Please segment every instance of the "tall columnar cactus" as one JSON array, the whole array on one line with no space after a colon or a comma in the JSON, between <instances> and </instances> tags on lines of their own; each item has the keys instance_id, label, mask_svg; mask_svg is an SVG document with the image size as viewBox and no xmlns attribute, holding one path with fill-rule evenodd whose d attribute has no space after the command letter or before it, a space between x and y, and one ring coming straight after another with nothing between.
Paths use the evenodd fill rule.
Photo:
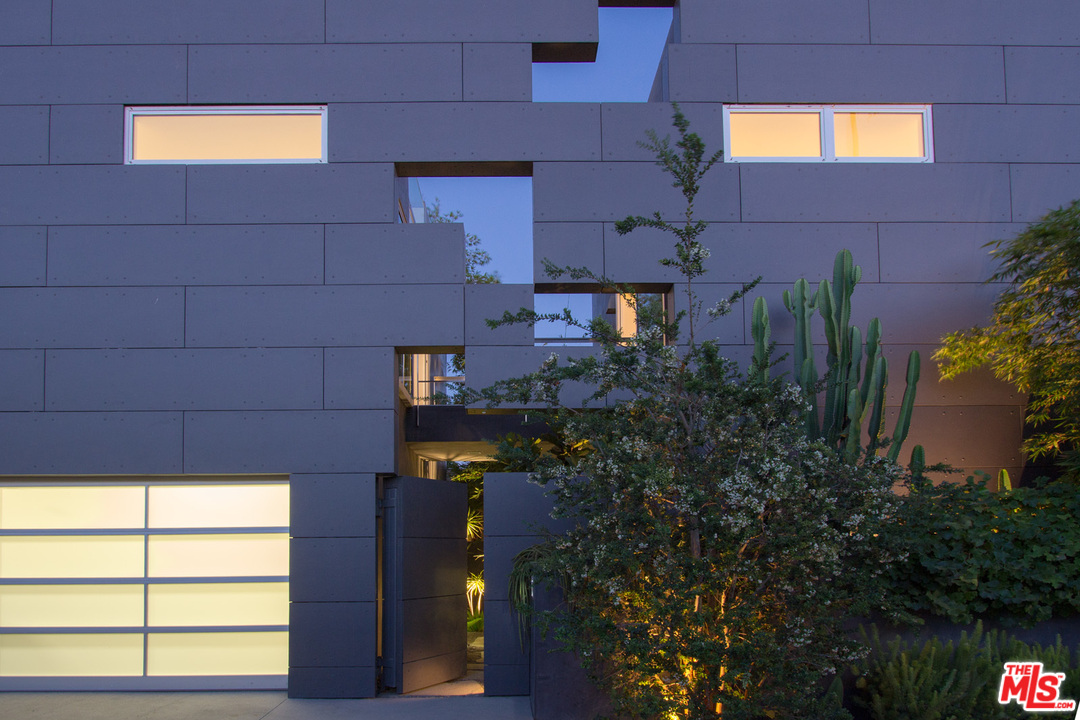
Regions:
<instances>
[{"instance_id":1,"label":"tall columnar cactus","mask_svg":"<svg viewBox=\"0 0 1080 720\"><path fill-rule=\"evenodd\" d=\"M822 280L816 293L811 291L809 283L803 279L797 281L793 290L784 292L784 305L796 320L793 354L795 376L813 404L806 417L807 437L823 439L854 463L863 453L875 454L882 445L882 426L888 371L887 361L881 351L881 323L876 317L867 326L865 342L859 328L851 325L851 296L862 275L861 267L854 265L850 251L844 249L835 257L833 281ZM887 456L895 462L908 433L919 371L919 354L915 350L909 355L906 376L907 384ZM819 419L817 396L821 383L814 362L811 321L816 310L823 318L827 347L824 407ZM752 332L755 342L755 358L764 354L769 343L768 311L763 298L759 298L754 307ZM869 438L865 450L862 445L864 435Z\"/></svg>"}]
</instances>

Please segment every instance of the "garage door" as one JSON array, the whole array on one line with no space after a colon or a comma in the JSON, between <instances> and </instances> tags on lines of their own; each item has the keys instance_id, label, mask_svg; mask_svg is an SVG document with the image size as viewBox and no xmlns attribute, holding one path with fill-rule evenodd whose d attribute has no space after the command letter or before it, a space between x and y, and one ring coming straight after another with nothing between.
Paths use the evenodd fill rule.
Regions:
<instances>
[{"instance_id":1,"label":"garage door","mask_svg":"<svg viewBox=\"0 0 1080 720\"><path fill-rule=\"evenodd\" d=\"M289 485L286 477L188 478L31 479L0 483L0 689L168 689L285 688L288 667L288 563Z\"/></svg>"}]
</instances>

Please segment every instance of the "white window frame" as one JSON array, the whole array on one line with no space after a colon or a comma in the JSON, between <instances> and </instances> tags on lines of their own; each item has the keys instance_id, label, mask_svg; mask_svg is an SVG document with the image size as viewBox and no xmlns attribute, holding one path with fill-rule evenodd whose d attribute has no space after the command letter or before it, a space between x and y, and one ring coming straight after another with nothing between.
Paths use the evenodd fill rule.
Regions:
<instances>
[{"instance_id":1,"label":"white window frame","mask_svg":"<svg viewBox=\"0 0 1080 720\"><path fill-rule=\"evenodd\" d=\"M932 106L928 104L918 105L779 105L737 104L723 106L723 138L725 150L731 147L730 118L732 113L748 112L763 113L818 113L822 155L809 157L757 156L743 156L733 157L725 151L724 162L733 163L765 163L769 162L806 163L836 162L843 163L934 163ZM923 124L923 157L837 157L835 153L834 116L836 112L845 113L897 113L908 114L921 113Z\"/></svg>"},{"instance_id":2,"label":"white window frame","mask_svg":"<svg viewBox=\"0 0 1080 720\"><path fill-rule=\"evenodd\" d=\"M166 106L147 107L129 106L125 108L124 133L124 164L156 165L167 164L315 164L328 162L327 105L283 105L279 106ZM221 115L291 115L320 115L322 128L321 149L321 157L317 159L186 159L164 160L139 160L134 158L134 136L133 129L135 116Z\"/></svg>"}]
</instances>

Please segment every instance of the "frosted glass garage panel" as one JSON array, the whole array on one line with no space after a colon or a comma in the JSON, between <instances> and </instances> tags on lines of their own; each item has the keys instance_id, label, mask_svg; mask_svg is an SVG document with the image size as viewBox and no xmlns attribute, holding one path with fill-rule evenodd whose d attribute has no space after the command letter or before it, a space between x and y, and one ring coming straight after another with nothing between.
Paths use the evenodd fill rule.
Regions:
<instances>
[{"instance_id":1,"label":"frosted glass garage panel","mask_svg":"<svg viewBox=\"0 0 1080 720\"><path fill-rule=\"evenodd\" d=\"M0 530L36 529L136 529L144 527L145 505L145 488L137 486L112 486L94 487L72 486L50 486L46 487L0 487Z\"/></svg>"},{"instance_id":2,"label":"frosted glass garage panel","mask_svg":"<svg viewBox=\"0 0 1080 720\"><path fill-rule=\"evenodd\" d=\"M287 527L289 523L289 488L288 484L242 485L194 485L150 487L149 528L215 528L238 527Z\"/></svg>"},{"instance_id":3,"label":"frosted glass garage panel","mask_svg":"<svg viewBox=\"0 0 1080 720\"><path fill-rule=\"evenodd\" d=\"M874 112L834 112L835 153L837 157L908 158L923 158L926 154L924 132L924 113Z\"/></svg>"},{"instance_id":4,"label":"frosted glass garage panel","mask_svg":"<svg viewBox=\"0 0 1080 720\"><path fill-rule=\"evenodd\" d=\"M325 109L320 107L305 108L254 108L247 110L236 108L169 108L151 109L129 108L127 127L127 162L134 163L324 162L326 158Z\"/></svg>"},{"instance_id":5,"label":"frosted glass garage panel","mask_svg":"<svg viewBox=\"0 0 1080 720\"><path fill-rule=\"evenodd\" d=\"M142 578L144 573L144 540L142 536L14 536L0 537L0 579L41 578Z\"/></svg>"},{"instance_id":6,"label":"frosted glass garage panel","mask_svg":"<svg viewBox=\"0 0 1080 720\"><path fill-rule=\"evenodd\" d=\"M0 677L140 676L143 671L143 633L120 634L104 634L0 635Z\"/></svg>"},{"instance_id":7,"label":"frosted glass garage panel","mask_svg":"<svg viewBox=\"0 0 1080 720\"><path fill-rule=\"evenodd\" d=\"M819 112L731 112L729 119L730 144L728 157L818 157L822 156L821 135L821 116Z\"/></svg>"},{"instance_id":8,"label":"frosted glass garage panel","mask_svg":"<svg viewBox=\"0 0 1080 720\"><path fill-rule=\"evenodd\" d=\"M267 534L158 535L149 537L149 555L148 564L150 577L231 577L254 576L289 576L289 556L288 535L284 533Z\"/></svg>"},{"instance_id":9,"label":"frosted glass garage panel","mask_svg":"<svg viewBox=\"0 0 1080 720\"><path fill-rule=\"evenodd\" d=\"M148 633L147 674L153 676L218 675L275 675L288 673L288 632L265 632L247 633L222 632L218 633Z\"/></svg>"},{"instance_id":10,"label":"frosted glass garage panel","mask_svg":"<svg viewBox=\"0 0 1080 720\"><path fill-rule=\"evenodd\" d=\"M84 585L0 585L0 627L140 627L144 620L144 585Z\"/></svg>"},{"instance_id":11,"label":"frosted glass garage panel","mask_svg":"<svg viewBox=\"0 0 1080 720\"><path fill-rule=\"evenodd\" d=\"M288 625L289 605L288 582L273 583L240 583L150 584L148 595L148 625L158 627L203 626Z\"/></svg>"}]
</instances>

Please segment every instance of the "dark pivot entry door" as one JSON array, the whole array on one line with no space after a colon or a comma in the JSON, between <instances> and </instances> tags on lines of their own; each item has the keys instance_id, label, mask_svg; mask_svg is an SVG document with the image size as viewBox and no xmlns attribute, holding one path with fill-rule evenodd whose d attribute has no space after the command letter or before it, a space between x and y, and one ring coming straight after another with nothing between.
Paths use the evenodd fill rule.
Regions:
<instances>
[{"instance_id":1,"label":"dark pivot entry door","mask_svg":"<svg viewBox=\"0 0 1080 720\"><path fill-rule=\"evenodd\" d=\"M405 693L457 678L465 674L467 637L466 624L467 605L465 591L467 553L465 535L467 507L466 484L412 477L397 477L385 481L383 503L383 687Z\"/></svg>"}]
</instances>

